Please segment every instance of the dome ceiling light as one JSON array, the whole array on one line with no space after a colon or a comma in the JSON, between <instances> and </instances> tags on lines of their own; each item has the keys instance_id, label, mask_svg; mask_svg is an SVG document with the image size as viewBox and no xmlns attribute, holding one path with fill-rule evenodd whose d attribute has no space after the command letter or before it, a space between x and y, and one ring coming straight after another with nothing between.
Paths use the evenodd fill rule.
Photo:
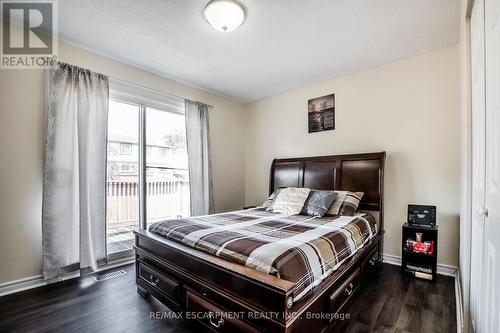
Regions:
<instances>
[{"instance_id":1,"label":"dome ceiling light","mask_svg":"<svg viewBox=\"0 0 500 333\"><path fill-rule=\"evenodd\" d=\"M209 24L215 29L222 32L228 32L232 31L236 29L244 22L245 18L245 10L240 4L235 1L231 0L211 0L206 6L204 11L204 15Z\"/></svg>"}]
</instances>

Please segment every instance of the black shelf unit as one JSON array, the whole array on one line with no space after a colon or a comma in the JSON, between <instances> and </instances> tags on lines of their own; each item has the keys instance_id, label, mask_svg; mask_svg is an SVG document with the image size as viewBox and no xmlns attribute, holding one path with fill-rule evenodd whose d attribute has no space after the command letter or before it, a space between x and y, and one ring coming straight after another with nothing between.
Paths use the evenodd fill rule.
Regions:
<instances>
[{"instance_id":1,"label":"black shelf unit","mask_svg":"<svg viewBox=\"0 0 500 333\"><path fill-rule=\"evenodd\" d=\"M406 222L402 227L402 259L401 268L403 273L407 273L414 274L418 271L432 275L432 280L435 280L437 275L438 235L438 226L411 225ZM434 247L433 254L428 254L415 252L405 247L407 239L416 240L416 233L422 233L422 241L434 241Z\"/></svg>"}]
</instances>

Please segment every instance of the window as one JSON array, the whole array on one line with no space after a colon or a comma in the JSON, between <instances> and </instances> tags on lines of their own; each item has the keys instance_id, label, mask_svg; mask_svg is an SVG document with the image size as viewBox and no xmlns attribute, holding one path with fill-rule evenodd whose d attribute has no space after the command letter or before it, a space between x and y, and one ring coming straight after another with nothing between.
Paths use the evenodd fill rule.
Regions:
<instances>
[{"instance_id":1,"label":"window","mask_svg":"<svg viewBox=\"0 0 500 333\"><path fill-rule=\"evenodd\" d=\"M131 155L132 153L132 145L129 143L121 143L120 146L120 153L123 155Z\"/></svg>"},{"instance_id":2,"label":"window","mask_svg":"<svg viewBox=\"0 0 500 333\"><path fill-rule=\"evenodd\" d=\"M111 100L109 104L108 125L107 177L106 184L107 191L106 206L106 223L107 253L111 254L132 249L133 233L139 226L139 200L138 191L139 175L138 171L139 157L136 149L133 155L131 142L125 144L121 142L125 138L136 145L139 145L139 106L118 101ZM133 166L132 173L129 169Z\"/></svg>"},{"instance_id":3,"label":"window","mask_svg":"<svg viewBox=\"0 0 500 333\"><path fill-rule=\"evenodd\" d=\"M159 155L152 154L146 157L146 178L147 186L146 193L147 209L147 224L170 218L189 216L189 194L188 163L185 124L184 114L168 112L156 108L146 107L146 144L158 147Z\"/></svg>"},{"instance_id":4,"label":"window","mask_svg":"<svg viewBox=\"0 0 500 333\"><path fill-rule=\"evenodd\" d=\"M129 170L129 165L127 164L123 164L121 168L124 172L125 171Z\"/></svg>"},{"instance_id":5,"label":"window","mask_svg":"<svg viewBox=\"0 0 500 333\"><path fill-rule=\"evenodd\" d=\"M160 152L162 157L165 157L169 156L169 152L170 152L169 148L162 148L164 147L160 148Z\"/></svg>"},{"instance_id":6,"label":"window","mask_svg":"<svg viewBox=\"0 0 500 333\"><path fill-rule=\"evenodd\" d=\"M123 253L131 253L134 241L133 231L139 228L146 228L150 223L166 219L189 216L190 208L188 164L184 112L184 101L178 98L166 96L158 93L120 83L111 82L108 127L107 192L106 225L108 258Z\"/></svg>"}]
</instances>

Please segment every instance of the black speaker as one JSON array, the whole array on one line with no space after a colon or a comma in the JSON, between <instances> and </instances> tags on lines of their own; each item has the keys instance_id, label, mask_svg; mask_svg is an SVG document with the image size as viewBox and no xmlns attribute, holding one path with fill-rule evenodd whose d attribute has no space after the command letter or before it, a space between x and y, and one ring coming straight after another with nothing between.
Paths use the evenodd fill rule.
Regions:
<instances>
[{"instance_id":1,"label":"black speaker","mask_svg":"<svg viewBox=\"0 0 500 333\"><path fill-rule=\"evenodd\" d=\"M436 226L436 206L424 205L408 204L408 223L411 225L419 225Z\"/></svg>"}]
</instances>

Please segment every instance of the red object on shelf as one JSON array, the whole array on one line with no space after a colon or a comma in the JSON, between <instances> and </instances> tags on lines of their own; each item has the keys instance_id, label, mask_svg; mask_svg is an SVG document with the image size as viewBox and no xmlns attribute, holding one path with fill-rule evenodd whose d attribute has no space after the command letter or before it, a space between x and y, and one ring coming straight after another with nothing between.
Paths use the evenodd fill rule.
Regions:
<instances>
[{"instance_id":1,"label":"red object on shelf","mask_svg":"<svg viewBox=\"0 0 500 333\"><path fill-rule=\"evenodd\" d=\"M427 253L429 248L425 243L421 242L415 242L413 245L413 252L422 253Z\"/></svg>"},{"instance_id":2,"label":"red object on shelf","mask_svg":"<svg viewBox=\"0 0 500 333\"><path fill-rule=\"evenodd\" d=\"M430 248L429 246L428 254L433 255L434 253L434 241L431 241Z\"/></svg>"}]
</instances>

